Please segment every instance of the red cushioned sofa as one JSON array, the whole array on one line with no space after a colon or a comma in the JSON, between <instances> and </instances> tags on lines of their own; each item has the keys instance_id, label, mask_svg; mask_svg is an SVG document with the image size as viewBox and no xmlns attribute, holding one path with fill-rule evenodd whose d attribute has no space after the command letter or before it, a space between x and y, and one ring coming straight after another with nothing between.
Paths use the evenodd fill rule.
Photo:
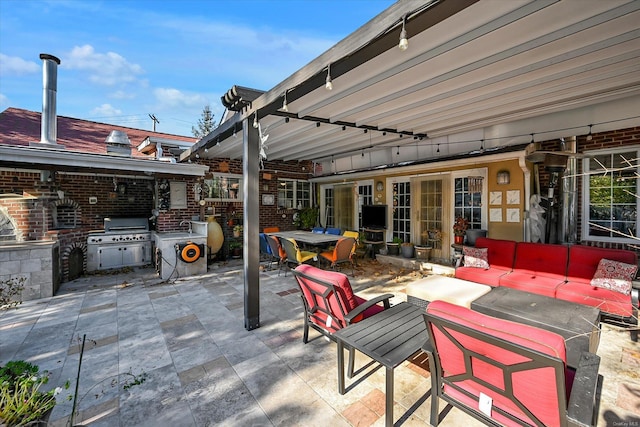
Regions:
<instances>
[{"instance_id":1,"label":"red cushioned sofa","mask_svg":"<svg viewBox=\"0 0 640 427\"><path fill-rule=\"evenodd\" d=\"M571 246L513 241L480 237L476 241L475 248L487 248L488 268L482 268L463 266L456 268L455 277L492 286L503 286L600 308L604 320L611 320L628 325L638 325L639 290L634 287L629 295L607 289L592 286L591 281L602 258L634 265L638 264L637 253L627 250L599 248L581 245ZM637 341L637 328L632 328L632 340Z\"/></svg>"}]
</instances>

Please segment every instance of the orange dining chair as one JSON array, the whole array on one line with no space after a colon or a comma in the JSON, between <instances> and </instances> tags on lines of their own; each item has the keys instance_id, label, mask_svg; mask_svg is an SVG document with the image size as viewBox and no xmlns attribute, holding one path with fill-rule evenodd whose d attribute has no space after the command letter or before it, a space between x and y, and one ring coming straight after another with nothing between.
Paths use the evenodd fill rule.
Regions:
<instances>
[{"instance_id":1,"label":"orange dining chair","mask_svg":"<svg viewBox=\"0 0 640 427\"><path fill-rule=\"evenodd\" d=\"M265 227L263 230L264 233L273 233L278 232L280 231L279 227Z\"/></svg>"},{"instance_id":2,"label":"orange dining chair","mask_svg":"<svg viewBox=\"0 0 640 427\"><path fill-rule=\"evenodd\" d=\"M320 259L328 262L331 268L335 270L336 267L343 263L350 263L352 267L352 277L355 273L355 268L353 259L357 243L355 239L351 237L342 237L337 242L335 246L332 250L319 253Z\"/></svg>"}]
</instances>

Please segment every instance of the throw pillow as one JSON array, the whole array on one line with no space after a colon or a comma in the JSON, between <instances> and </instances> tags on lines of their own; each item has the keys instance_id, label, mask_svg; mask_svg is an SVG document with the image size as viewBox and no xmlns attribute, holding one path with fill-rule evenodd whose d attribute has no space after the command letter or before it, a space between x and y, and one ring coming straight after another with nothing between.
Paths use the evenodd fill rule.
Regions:
<instances>
[{"instance_id":1,"label":"throw pillow","mask_svg":"<svg viewBox=\"0 0 640 427\"><path fill-rule=\"evenodd\" d=\"M488 257L488 248L477 248L464 246L463 248L464 262L464 266L471 267L487 269L489 268Z\"/></svg>"},{"instance_id":2,"label":"throw pillow","mask_svg":"<svg viewBox=\"0 0 640 427\"><path fill-rule=\"evenodd\" d=\"M631 291L632 281L635 277L638 266L634 265L602 258L599 263L596 271L591 281L591 286L607 289L621 293L625 295L629 295Z\"/></svg>"}]
</instances>

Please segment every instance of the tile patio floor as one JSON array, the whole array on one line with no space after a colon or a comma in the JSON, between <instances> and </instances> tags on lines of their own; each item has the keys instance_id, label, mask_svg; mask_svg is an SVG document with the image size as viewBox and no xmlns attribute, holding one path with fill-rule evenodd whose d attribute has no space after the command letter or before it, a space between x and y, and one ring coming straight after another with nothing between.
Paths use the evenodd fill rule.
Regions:
<instances>
[{"instance_id":1,"label":"tile patio floor","mask_svg":"<svg viewBox=\"0 0 640 427\"><path fill-rule=\"evenodd\" d=\"M277 271L261 272L261 327L252 331L244 330L242 265L236 263L213 264L206 275L180 279L163 284L152 269L139 269L129 273L86 276L62 285L56 297L23 303L19 308L0 312L0 365L10 360L25 359L51 372L51 387L75 379L79 356L79 339L86 334L87 338L80 383L80 422L97 426L384 426L384 370L380 369L344 396L337 394L336 345L323 338L315 339L306 345L302 344L302 306L292 274L278 276ZM598 354L603 358L600 371L604 378L598 426L640 426L640 344L630 342L628 333L604 324ZM427 372L416 363L406 362L395 373L395 425L428 426L430 384ZM366 298L390 291L396 295L392 303L405 301L405 284L421 274L369 260L362 264L351 279L355 291ZM472 426L481 424L454 408L445 414L441 426ZM127 390L109 385L112 378L126 378L128 372L148 374L146 381ZM71 402L62 400L51 414L50 425L64 427L71 410ZM356 360L356 367L366 363L365 357ZM311 337L320 336L312 330Z\"/></svg>"}]
</instances>

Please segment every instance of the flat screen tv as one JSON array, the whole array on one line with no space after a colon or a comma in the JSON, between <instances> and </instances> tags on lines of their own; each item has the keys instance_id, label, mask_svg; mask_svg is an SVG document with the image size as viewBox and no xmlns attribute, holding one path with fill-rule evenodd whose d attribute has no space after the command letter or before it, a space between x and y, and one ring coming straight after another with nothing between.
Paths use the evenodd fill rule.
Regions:
<instances>
[{"instance_id":1,"label":"flat screen tv","mask_svg":"<svg viewBox=\"0 0 640 427\"><path fill-rule=\"evenodd\" d=\"M374 229L387 229L387 205L362 205L362 224L363 228Z\"/></svg>"}]
</instances>

